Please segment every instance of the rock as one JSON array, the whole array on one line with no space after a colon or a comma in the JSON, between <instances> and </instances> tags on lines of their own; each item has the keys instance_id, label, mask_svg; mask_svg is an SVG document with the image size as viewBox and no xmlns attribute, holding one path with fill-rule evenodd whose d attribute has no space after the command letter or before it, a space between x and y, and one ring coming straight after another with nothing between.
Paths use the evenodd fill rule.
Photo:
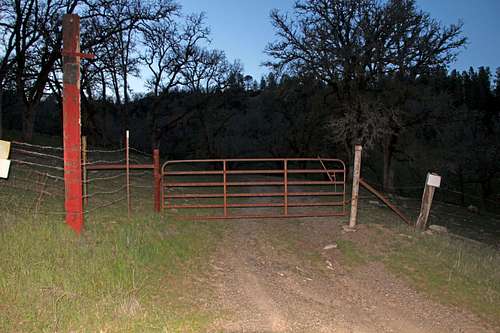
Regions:
<instances>
[{"instance_id":1,"label":"rock","mask_svg":"<svg viewBox=\"0 0 500 333\"><path fill-rule=\"evenodd\" d=\"M430 225L429 228L429 230L439 233L448 233L448 229L446 227L438 225Z\"/></svg>"},{"instance_id":2,"label":"rock","mask_svg":"<svg viewBox=\"0 0 500 333\"><path fill-rule=\"evenodd\" d=\"M375 200L369 200L368 203L375 206L381 206L380 202Z\"/></svg>"},{"instance_id":3,"label":"rock","mask_svg":"<svg viewBox=\"0 0 500 333\"><path fill-rule=\"evenodd\" d=\"M339 246L335 243L334 244L330 244L323 247L325 248L322 249L326 250L335 249Z\"/></svg>"},{"instance_id":4,"label":"rock","mask_svg":"<svg viewBox=\"0 0 500 333\"><path fill-rule=\"evenodd\" d=\"M432 230L426 230L424 233L427 235L433 235L434 233L433 234Z\"/></svg>"}]
</instances>

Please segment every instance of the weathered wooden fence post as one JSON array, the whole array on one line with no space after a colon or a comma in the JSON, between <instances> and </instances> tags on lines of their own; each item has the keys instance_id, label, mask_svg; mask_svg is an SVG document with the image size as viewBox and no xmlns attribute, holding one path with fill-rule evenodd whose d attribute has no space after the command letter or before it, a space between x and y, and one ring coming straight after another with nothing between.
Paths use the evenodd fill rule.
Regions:
<instances>
[{"instance_id":1,"label":"weathered wooden fence post","mask_svg":"<svg viewBox=\"0 0 500 333\"><path fill-rule=\"evenodd\" d=\"M420 213L417 220L416 225L416 229L425 230L427 225L429 215L434 195L435 189L440 187L441 179L439 175L428 173L427 175L426 182L422 198Z\"/></svg>"},{"instance_id":2,"label":"weathered wooden fence post","mask_svg":"<svg viewBox=\"0 0 500 333\"><path fill-rule=\"evenodd\" d=\"M126 166L126 185L127 205L128 219L130 219L131 215L131 205L130 184L130 164L129 143L129 130L126 130L125 143L125 147L126 163L125 168Z\"/></svg>"},{"instance_id":3,"label":"weathered wooden fence post","mask_svg":"<svg viewBox=\"0 0 500 333\"><path fill-rule=\"evenodd\" d=\"M87 186L88 181L87 176L87 143L86 136L82 136L82 159L83 189L83 198L84 206L88 206L88 190Z\"/></svg>"},{"instance_id":4,"label":"weathered wooden fence post","mask_svg":"<svg viewBox=\"0 0 500 333\"><path fill-rule=\"evenodd\" d=\"M349 224L349 228L355 228L357 221L357 216L359 185L361 165L361 159L362 145L356 145L355 149L354 168L353 173L352 196L351 201L351 210Z\"/></svg>"},{"instance_id":5,"label":"weathered wooden fence post","mask_svg":"<svg viewBox=\"0 0 500 333\"><path fill-rule=\"evenodd\" d=\"M155 212L161 212L162 205L161 204L162 196L161 181L160 158L159 149L154 149L153 152L153 165L154 187L154 208Z\"/></svg>"}]
</instances>

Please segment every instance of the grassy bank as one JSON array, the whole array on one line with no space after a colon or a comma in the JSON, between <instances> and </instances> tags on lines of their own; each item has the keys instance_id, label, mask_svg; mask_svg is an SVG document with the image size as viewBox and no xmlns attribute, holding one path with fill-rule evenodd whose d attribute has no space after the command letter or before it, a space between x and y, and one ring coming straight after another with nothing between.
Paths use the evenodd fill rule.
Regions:
<instances>
[{"instance_id":1,"label":"grassy bank","mask_svg":"<svg viewBox=\"0 0 500 333\"><path fill-rule=\"evenodd\" d=\"M403 276L419 289L425 292L437 301L468 309L482 317L491 320L500 326L500 253L496 249L486 246L480 246L466 242L444 235L419 235L410 242L394 247L390 253L385 257L386 265L397 274Z\"/></svg>"},{"instance_id":2,"label":"grassy bank","mask_svg":"<svg viewBox=\"0 0 500 333\"><path fill-rule=\"evenodd\" d=\"M29 193L0 188L0 199L3 213L0 217L0 332L60 331L89 332L200 331L210 320L210 314L195 306L196 290L203 287L184 277L193 274L202 274L207 256L211 254L222 228L217 224L201 224L163 219L151 213L149 209L137 209L130 222L126 217L125 203L98 210L87 216L86 230L81 237L75 236L63 222L63 216L38 214L35 218L26 202L33 203ZM49 202L43 204L60 207L60 202Z\"/></svg>"},{"instance_id":3,"label":"grassy bank","mask_svg":"<svg viewBox=\"0 0 500 333\"><path fill-rule=\"evenodd\" d=\"M403 226L393 223L370 224L362 226L360 234L352 236L350 240L342 240L338 242L339 248L343 255L343 261L348 265L354 267L375 261L381 261L392 273L404 279L411 285L440 303L455 306L460 309L466 309L495 324L500 326L500 254L498 250L490 246L461 240L445 234L437 234L429 235L414 232Z\"/></svg>"}]
</instances>

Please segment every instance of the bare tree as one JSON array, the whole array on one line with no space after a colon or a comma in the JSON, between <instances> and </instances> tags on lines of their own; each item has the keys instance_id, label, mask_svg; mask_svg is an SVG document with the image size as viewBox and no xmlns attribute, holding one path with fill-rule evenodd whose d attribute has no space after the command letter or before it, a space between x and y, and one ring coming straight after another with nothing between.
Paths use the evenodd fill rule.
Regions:
<instances>
[{"instance_id":1,"label":"bare tree","mask_svg":"<svg viewBox=\"0 0 500 333\"><path fill-rule=\"evenodd\" d=\"M275 11L271 12L271 20L275 27L278 40L268 45L266 52L276 60L267 64L277 70L298 73L305 73L325 82L337 94L341 119L336 120L336 127L348 126L350 128L341 128L340 135L349 151L354 142L380 142L384 148L384 187L392 188L391 165L399 134L404 128L404 122L395 121L401 117L393 113L401 110L408 97L408 92L404 91L399 92L400 99L394 100L387 104L375 96L376 101L370 102L365 99L372 95L359 96L362 91L380 91L388 79L397 80L402 83L414 80L423 74L430 72L447 65L456 57L458 49L465 44L466 40L462 35L462 23L443 26L426 13L417 9L415 0L393 0L383 3L373 0L352 1L348 0L303 0L295 2L295 19ZM367 113L363 111L370 105L377 105L374 112ZM384 129L370 130L359 130L375 125L379 127L384 125ZM385 117L385 121L378 121L381 117ZM371 119L376 115L379 119Z\"/></svg>"},{"instance_id":2,"label":"bare tree","mask_svg":"<svg viewBox=\"0 0 500 333\"><path fill-rule=\"evenodd\" d=\"M15 36L14 31L19 24L20 18L16 18L15 13L7 0L1 0L0 3L0 56L0 125L0 140L2 137L2 131L3 127L2 123L3 111L2 107L3 101L4 84L7 76L8 75L14 61L13 57L15 46L14 38Z\"/></svg>"},{"instance_id":3,"label":"bare tree","mask_svg":"<svg viewBox=\"0 0 500 333\"><path fill-rule=\"evenodd\" d=\"M21 24L14 30L15 38L15 58L14 69L16 84L16 92L19 100L23 105L23 137L27 142L32 139L37 106L43 98L51 70L60 57L60 51L62 47L61 28L62 16L66 13L73 13L78 3L78 0L68 1L43 1L32 0L28 1L14 1L16 16L21 18Z\"/></svg>"},{"instance_id":4,"label":"bare tree","mask_svg":"<svg viewBox=\"0 0 500 333\"><path fill-rule=\"evenodd\" d=\"M192 58L185 67L182 72L188 90L190 95L190 107L193 111L193 117L198 121L201 128L201 134L204 142L205 151L202 153L210 157L216 157L220 155L220 150L216 143L220 142L229 122L236 114L238 110L226 106L225 99L220 93L229 86L229 79L231 75L242 72L242 68L238 61L232 64L227 61L225 54L221 51L217 50L209 50L202 48L197 48Z\"/></svg>"},{"instance_id":5,"label":"bare tree","mask_svg":"<svg viewBox=\"0 0 500 333\"><path fill-rule=\"evenodd\" d=\"M82 45L96 53L98 59L85 69L89 73L82 75L82 87L101 86L101 99L106 100L108 92L107 87L110 85L115 107L120 111L123 129L128 128L129 124L128 106L130 101L130 86L129 81L131 76L137 76L139 72L140 56L138 49L141 37L140 28L145 25L154 24L163 20L168 20L177 13L179 6L171 0L164 0L152 2L148 2L137 0L131 1L122 0L107 2L105 6L89 8L83 29ZM86 88L86 99L94 100L90 89ZM87 119L92 120L91 103L87 103L91 115Z\"/></svg>"},{"instance_id":6,"label":"bare tree","mask_svg":"<svg viewBox=\"0 0 500 333\"><path fill-rule=\"evenodd\" d=\"M168 112L168 100L173 90L186 84L185 79L182 72L196 54L198 46L202 43L208 41L209 30L204 24L204 14L193 14L180 19L184 21L170 19L142 25L141 30L143 35L144 51L142 58L153 77L147 81L147 85L151 89L154 101L152 107L151 121L152 133L152 147L158 147L161 138L164 133L187 115L189 111L174 115Z\"/></svg>"},{"instance_id":7,"label":"bare tree","mask_svg":"<svg viewBox=\"0 0 500 333\"><path fill-rule=\"evenodd\" d=\"M127 127L128 119L127 105L130 100L129 76L138 74L139 55L136 47L140 35L138 31L139 25L168 18L178 10L178 5L171 0L163 0L154 2L134 1L93 0L88 1L80 0L74 10L81 16L81 46L82 52L94 53L97 58L93 61L86 61L82 63L81 83L82 91L82 113L85 127L89 127L91 131L96 128L94 118L96 111L94 102L96 97L104 101L110 97L114 103L109 103L120 111L123 127ZM60 59L56 59L52 66L47 87L61 99L61 89L60 82L62 69ZM53 38L58 39L61 35L54 35ZM108 92L113 93L108 97Z\"/></svg>"}]
</instances>

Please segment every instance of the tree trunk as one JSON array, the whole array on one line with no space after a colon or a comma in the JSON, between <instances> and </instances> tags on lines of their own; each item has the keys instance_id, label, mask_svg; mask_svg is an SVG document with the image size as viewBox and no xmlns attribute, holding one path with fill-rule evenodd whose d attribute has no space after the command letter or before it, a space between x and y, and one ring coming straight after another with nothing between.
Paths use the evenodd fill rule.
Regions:
<instances>
[{"instance_id":1,"label":"tree trunk","mask_svg":"<svg viewBox=\"0 0 500 333\"><path fill-rule=\"evenodd\" d=\"M26 105L23 113L22 132L23 140L26 142L31 142L33 138L34 129L35 117L34 106L30 104Z\"/></svg>"},{"instance_id":2,"label":"tree trunk","mask_svg":"<svg viewBox=\"0 0 500 333\"><path fill-rule=\"evenodd\" d=\"M0 84L0 139L4 138L3 137L3 85Z\"/></svg>"},{"instance_id":3,"label":"tree trunk","mask_svg":"<svg viewBox=\"0 0 500 333\"><path fill-rule=\"evenodd\" d=\"M463 174L461 166L459 169L459 180L460 196L460 200L461 206L465 206L465 187Z\"/></svg>"},{"instance_id":4,"label":"tree trunk","mask_svg":"<svg viewBox=\"0 0 500 333\"><path fill-rule=\"evenodd\" d=\"M383 149L383 187L384 191L389 192L394 192L394 173L393 166L394 144L395 139L393 135L384 140Z\"/></svg>"},{"instance_id":5,"label":"tree trunk","mask_svg":"<svg viewBox=\"0 0 500 333\"><path fill-rule=\"evenodd\" d=\"M344 141L344 150L347 158L346 169L346 174L348 179L352 179L353 173L353 168L351 168L351 160L353 164L354 163L353 158L354 154L353 153L353 149L351 144L349 143L351 142Z\"/></svg>"},{"instance_id":6,"label":"tree trunk","mask_svg":"<svg viewBox=\"0 0 500 333\"><path fill-rule=\"evenodd\" d=\"M101 74L101 89L102 89L101 93L101 97L102 101L106 101L107 89L107 85L105 76L104 71L101 71L100 76Z\"/></svg>"},{"instance_id":7,"label":"tree trunk","mask_svg":"<svg viewBox=\"0 0 500 333\"><path fill-rule=\"evenodd\" d=\"M491 178L489 178L481 182L482 205L482 209L486 209L488 205L489 198L493 191L492 190L492 185Z\"/></svg>"},{"instance_id":8,"label":"tree trunk","mask_svg":"<svg viewBox=\"0 0 500 333\"><path fill-rule=\"evenodd\" d=\"M154 119L153 121L152 128L152 134L151 139L152 145L152 149L159 149L160 145L161 132L157 123Z\"/></svg>"},{"instance_id":9,"label":"tree trunk","mask_svg":"<svg viewBox=\"0 0 500 333\"><path fill-rule=\"evenodd\" d=\"M159 96L157 96L153 102L151 116L151 142L153 152L154 150L155 149L159 149L161 136L161 132L160 125L158 122L159 114L159 110L161 105Z\"/></svg>"},{"instance_id":10,"label":"tree trunk","mask_svg":"<svg viewBox=\"0 0 500 333\"><path fill-rule=\"evenodd\" d=\"M130 126L129 119L129 114L128 110L129 106L128 82L128 75L127 71L124 71L123 80L123 102L124 102L122 106L122 122L124 130L128 130Z\"/></svg>"}]
</instances>

